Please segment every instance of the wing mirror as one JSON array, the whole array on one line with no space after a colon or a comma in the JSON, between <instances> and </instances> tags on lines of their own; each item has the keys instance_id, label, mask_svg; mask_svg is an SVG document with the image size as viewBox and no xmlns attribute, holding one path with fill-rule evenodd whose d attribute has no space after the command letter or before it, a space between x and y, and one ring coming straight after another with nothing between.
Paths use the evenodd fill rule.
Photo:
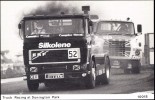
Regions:
<instances>
[{"instance_id":1,"label":"wing mirror","mask_svg":"<svg viewBox=\"0 0 155 100\"><path fill-rule=\"evenodd\" d=\"M19 34L20 37L23 41L23 34L22 25L22 21L18 24Z\"/></svg>"},{"instance_id":2,"label":"wing mirror","mask_svg":"<svg viewBox=\"0 0 155 100\"><path fill-rule=\"evenodd\" d=\"M21 29L21 23L18 24L18 29Z\"/></svg>"},{"instance_id":3,"label":"wing mirror","mask_svg":"<svg viewBox=\"0 0 155 100\"><path fill-rule=\"evenodd\" d=\"M143 25L139 24L137 26L137 31L138 33L142 33L142 26Z\"/></svg>"},{"instance_id":4,"label":"wing mirror","mask_svg":"<svg viewBox=\"0 0 155 100\"><path fill-rule=\"evenodd\" d=\"M137 26L137 32L139 32L134 34L137 35L137 36L142 34L142 26L143 25L139 24Z\"/></svg>"}]
</instances>

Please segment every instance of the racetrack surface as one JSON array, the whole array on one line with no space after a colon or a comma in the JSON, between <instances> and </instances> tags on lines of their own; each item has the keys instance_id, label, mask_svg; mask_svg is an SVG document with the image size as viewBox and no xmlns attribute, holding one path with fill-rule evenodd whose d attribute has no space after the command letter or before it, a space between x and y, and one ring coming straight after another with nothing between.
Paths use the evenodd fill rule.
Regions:
<instances>
[{"instance_id":1,"label":"racetrack surface","mask_svg":"<svg viewBox=\"0 0 155 100\"><path fill-rule=\"evenodd\" d=\"M58 85L54 85L51 87L45 87L43 83L40 84L39 90L34 92L30 92L27 87L26 81L21 80L17 81L1 83L1 94L125 94L139 92L154 90L154 70L152 69L148 69L142 70L140 74L124 74L123 70L121 69L112 68L111 71L110 83L107 85L98 85L93 89L86 89L83 85L70 83L63 83Z\"/></svg>"}]
</instances>

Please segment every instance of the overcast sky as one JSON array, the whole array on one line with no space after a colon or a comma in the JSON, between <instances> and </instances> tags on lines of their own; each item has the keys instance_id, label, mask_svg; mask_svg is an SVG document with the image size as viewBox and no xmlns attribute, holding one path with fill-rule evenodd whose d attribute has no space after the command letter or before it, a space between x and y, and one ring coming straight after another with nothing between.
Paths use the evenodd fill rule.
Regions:
<instances>
[{"instance_id":1,"label":"overcast sky","mask_svg":"<svg viewBox=\"0 0 155 100\"><path fill-rule=\"evenodd\" d=\"M136 24L142 24L143 28L143 33L154 33L153 29L154 27L154 17L153 10L154 8L153 1L59 1L61 2L59 3L63 2L64 5L68 5L69 4L78 8L79 9L81 9L81 6L86 5L90 5L90 13L94 14L98 14L101 19L109 19L126 20L127 17L130 17L132 21ZM23 42L20 38L18 34L18 28L17 26L22 17L22 15L27 13L35 9L40 6L45 6L48 2L52 2L50 1L1 1L1 50L5 50L7 49L11 51L13 53L15 53L19 51L22 51L22 46Z\"/></svg>"}]
</instances>

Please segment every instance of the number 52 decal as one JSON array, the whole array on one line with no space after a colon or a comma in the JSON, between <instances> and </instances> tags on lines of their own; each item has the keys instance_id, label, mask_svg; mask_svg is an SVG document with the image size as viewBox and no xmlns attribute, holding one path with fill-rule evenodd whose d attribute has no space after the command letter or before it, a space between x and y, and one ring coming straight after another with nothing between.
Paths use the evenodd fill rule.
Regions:
<instances>
[{"instance_id":1,"label":"number 52 decal","mask_svg":"<svg viewBox=\"0 0 155 100\"><path fill-rule=\"evenodd\" d=\"M69 49L68 52L68 59L76 59L80 58L80 49L78 48L71 48L73 49Z\"/></svg>"}]
</instances>

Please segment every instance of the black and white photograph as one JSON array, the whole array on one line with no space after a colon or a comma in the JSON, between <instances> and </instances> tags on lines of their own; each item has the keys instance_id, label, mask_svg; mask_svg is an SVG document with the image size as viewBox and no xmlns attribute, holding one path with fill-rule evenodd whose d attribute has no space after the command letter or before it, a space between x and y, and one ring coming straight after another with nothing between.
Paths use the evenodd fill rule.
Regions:
<instances>
[{"instance_id":1,"label":"black and white photograph","mask_svg":"<svg viewBox=\"0 0 155 100\"><path fill-rule=\"evenodd\" d=\"M52 1L1 1L1 78L1 100L71 100L75 99L79 100L110 99L154 99L154 0L101 0L95 1L81 0L79 1L56 0Z\"/></svg>"}]
</instances>

